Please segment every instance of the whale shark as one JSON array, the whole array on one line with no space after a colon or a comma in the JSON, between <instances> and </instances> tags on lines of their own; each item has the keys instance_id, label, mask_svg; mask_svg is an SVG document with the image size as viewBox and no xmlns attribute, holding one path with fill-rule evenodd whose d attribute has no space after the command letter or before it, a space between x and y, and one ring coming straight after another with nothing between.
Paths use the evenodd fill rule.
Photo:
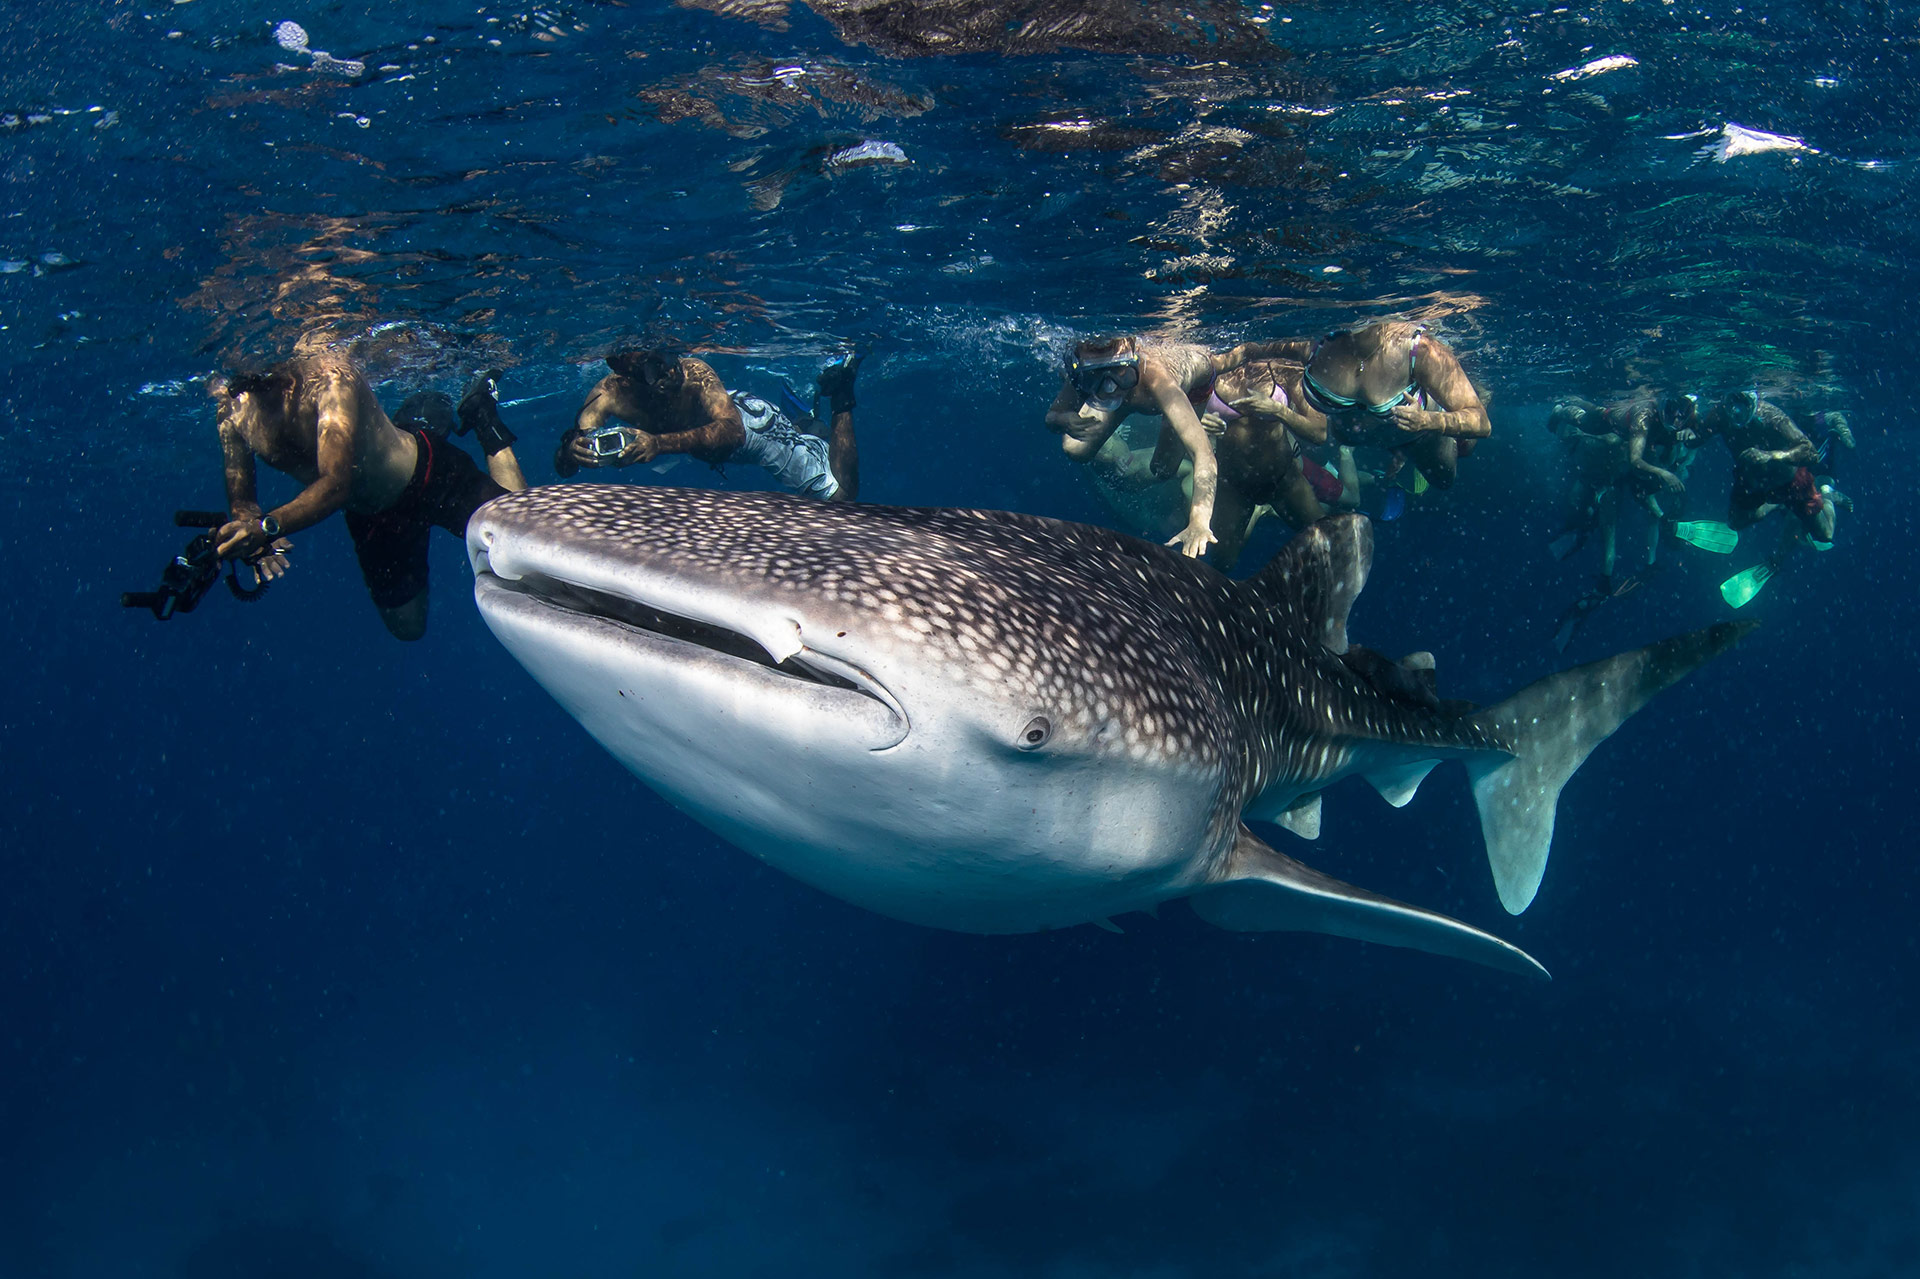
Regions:
<instances>
[{"instance_id":1,"label":"whale shark","mask_svg":"<svg viewBox=\"0 0 1920 1279\"><path fill-rule=\"evenodd\" d=\"M1516 915L1531 902L1545 872L1560 789L1593 749L1651 697L1736 642L1747 626L1725 623L1547 677L1489 708L1439 697L1431 654L1392 659L1348 641L1348 617L1372 564L1371 527L1362 516L1336 516L1303 529L1257 575L1238 581L1163 547L1103 528L1008 512L824 503L777 494L601 484L542 487L499 497L475 513L466 531L479 611L503 645L605 748L656 791L727 841L831 895L903 921L975 933L1014 933L1097 923L1184 897L1204 920L1231 930L1305 930L1420 950L1541 977L1546 969L1514 945L1469 924L1335 880L1267 844L1247 824L1264 821L1313 839L1326 787L1358 775L1398 807L1444 759L1465 763L1500 901Z\"/></svg>"}]
</instances>

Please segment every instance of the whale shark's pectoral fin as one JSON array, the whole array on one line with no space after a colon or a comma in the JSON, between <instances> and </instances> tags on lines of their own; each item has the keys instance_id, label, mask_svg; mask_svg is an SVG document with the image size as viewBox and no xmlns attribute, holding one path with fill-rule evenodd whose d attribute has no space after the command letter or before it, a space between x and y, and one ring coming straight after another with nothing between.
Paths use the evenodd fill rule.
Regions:
<instances>
[{"instance_id":1,"label":"whale shark's pectoral fin","mask_svg":"<svg viewBox=\"0 0 1920 1279\"><path fill-rule=\"evenodd\" d=\"M1320 837L1322 822L1322 804L1320 792L1314 792L1296 800L1286 809L1274 817L1274 822L1302 839L1315 840Z\"/></svg>"},{"instance_id":2,"label":"whale shark's pectoral fin","mask_svg":"<svg viewBox=\"0 0 1920 1279\"><path fill-rule=\"evenodd\" d=\"M1518 948L1454 919L1362 890L1337 880L1273 850L1242 826L1234 845L1211 884L1191 894L1189 900L1198 915L1218 927L1238 931L1310 931L1435 953L1530 976L1547 977L1546 969Z\"/></svg>"},{"instance_id":3,"label":"whale shark's pectoral fin","mask_svg":"<svg viewBox=\"0 0 1920 1279\"><path fill-rule=\"evenodd\" d=\"M1755 624L1723 623L1550 676L1471 718L1472 725L1511 745L1512 755L1497 751L1467 758L1466 765L1480 815L1489 861L1502 903L1513 915L1523 912L1535 896L1547 865L1560 790L1593 749L1657 693L1734 645Z\"/></svg>"}]
</instances>

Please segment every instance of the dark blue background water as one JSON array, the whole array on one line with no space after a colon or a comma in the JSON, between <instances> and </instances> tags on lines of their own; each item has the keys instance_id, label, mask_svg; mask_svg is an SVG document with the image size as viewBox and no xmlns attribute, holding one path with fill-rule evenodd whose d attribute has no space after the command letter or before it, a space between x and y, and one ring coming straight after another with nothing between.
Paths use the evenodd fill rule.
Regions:
<instances>
[{"instance_id":1,"label":"dark blue background water","mask_svg":"<svg viewBox=\"0 0 1920 1279\"><path fill-rule=\"evenodd\" d=\"M0 276L0 445L7 554L0 923L0 1274L25 1276L994 1275L1892 1275L1920 1268L1911 718L1916 614L1903 381L1912 375L1914 19L1881 5L1601 4L1533 12L1463 4L1312 8L976 6L576 5L259 8L202 0L9 8L1 23ZM905 927L826 899L716 841L627 777L497 647L471 609L459 545L436 541L431 635L407 648L379 628L338 523L301 537L294 577L252 608L219 596L166 627L115 606L177 547L168 510L219 501L218 454L196 376L286 352L304 328L350 343L389 400L500 362L533 479L610 343L655 335L703 345L728 381L764 391L845 340L874 343L858 414L866 498L1107 517L1040 425L1057 341L1073 328L1153 327L1216 343L1395 311L1428 317L1490 393L1496 433L1450 494L1385 527L1355 635L1387 651L1433 648L1450 692L1489 699L1557 664L1546 640L1591 567L1550 561L1561 476L1540 424L1550 398L1665 379L1716 392L1757 381L1790 409L1846 408L1860 437L1839 548L1768 588L1758 636L1642 713L1568 787L1546 888L1521 920L1498 910L1457 770L1396 812L1358 785L1331 795L1316 866L1500 931L1554 969L1551 986L1329 938L1221 934L1177 906L1126 929L984 939ZM1596 656L1725 614L1713 587L1736 562L1686 555L1593 620L1570 657ZM908 168L821 172L817 150L875 137L905 148ZM1803 150L1702 157L1729 122L1805 141ZM268 38L284 18L366 74L333 76ZM1728 477L1711 455L1694 481L1709 506ZM1554 79L1611 53L1638 66Z\"/></svg>"}]
</instances>

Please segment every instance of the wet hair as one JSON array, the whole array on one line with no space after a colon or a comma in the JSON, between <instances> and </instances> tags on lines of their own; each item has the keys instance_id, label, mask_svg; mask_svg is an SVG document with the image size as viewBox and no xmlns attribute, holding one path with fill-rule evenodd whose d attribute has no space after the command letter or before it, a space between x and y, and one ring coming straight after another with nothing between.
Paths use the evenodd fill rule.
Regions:
<instances>
[{"instance_id":1,"label":"wet hair","mask_svg":"<svg viewBox=\"0 0 1920 1279\"><path fill-rule=\"evenodd\" d=\"M229 379L227 386L229 396L236 398L242 395L251 395L263 404L273 406L284 412L296 397L302 382L299 372L290 364L280 364L259 373L239 374Z\"/></svg>"},{"instance_id":2,"label":"wet hair","mask_svg":"<svg viewBox=\"0 0 1920 1279\"><path fill-rule=\"evenodd\" d=\"M654 394L665 394L677 389L685 382L678 354L666 348L650 348L618 351L607 356L606 363L615 374L636 381L645 390Z\"/></svg>"},{"instance_id":3,"label":"wet hair","mask_svg":"<svg viewBox=\"0 0 1920 1279\"><path fill-rule=\"evenodd\" d=\"M403 401L392 417L393 423L402 430L423 432L437 440L443 439L457 430L457 416L450 396L443 392L430 390L415 393Z\"/></svg>"},{"instance_id":4,"label":"wet hair","mask_svg":"<svg viewBox=\"0 0 1920 1279\"><path fill-rule=\"evenodd\" d=\"M1092 357L1097 358L1117 355L1122 353L1122 349L1133 341L1127 335L1106 334L1089 337L1076 342L1069 351L1068 356L1069 361L1076 357Z\"/></svg>"}]
</instances>

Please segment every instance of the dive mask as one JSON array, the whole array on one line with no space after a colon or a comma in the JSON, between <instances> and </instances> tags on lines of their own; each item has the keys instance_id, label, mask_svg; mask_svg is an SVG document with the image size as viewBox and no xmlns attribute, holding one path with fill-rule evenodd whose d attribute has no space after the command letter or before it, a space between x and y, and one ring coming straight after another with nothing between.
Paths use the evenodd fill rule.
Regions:
<instances>
[{"instance_id":1,"label":"dive mask","mask_svg":"<svg viewBox=\"0 0 1920 1279\"><path fill-rule=\"evenodd\" d=\"M1112 411L1119 408L1139 381L1139 357L1136 352L1123 355L1086 359L1075 356L1069 360L1068 375L1074 387L1091 406L1102 411Z\"/></svg>"}]
</instances>

